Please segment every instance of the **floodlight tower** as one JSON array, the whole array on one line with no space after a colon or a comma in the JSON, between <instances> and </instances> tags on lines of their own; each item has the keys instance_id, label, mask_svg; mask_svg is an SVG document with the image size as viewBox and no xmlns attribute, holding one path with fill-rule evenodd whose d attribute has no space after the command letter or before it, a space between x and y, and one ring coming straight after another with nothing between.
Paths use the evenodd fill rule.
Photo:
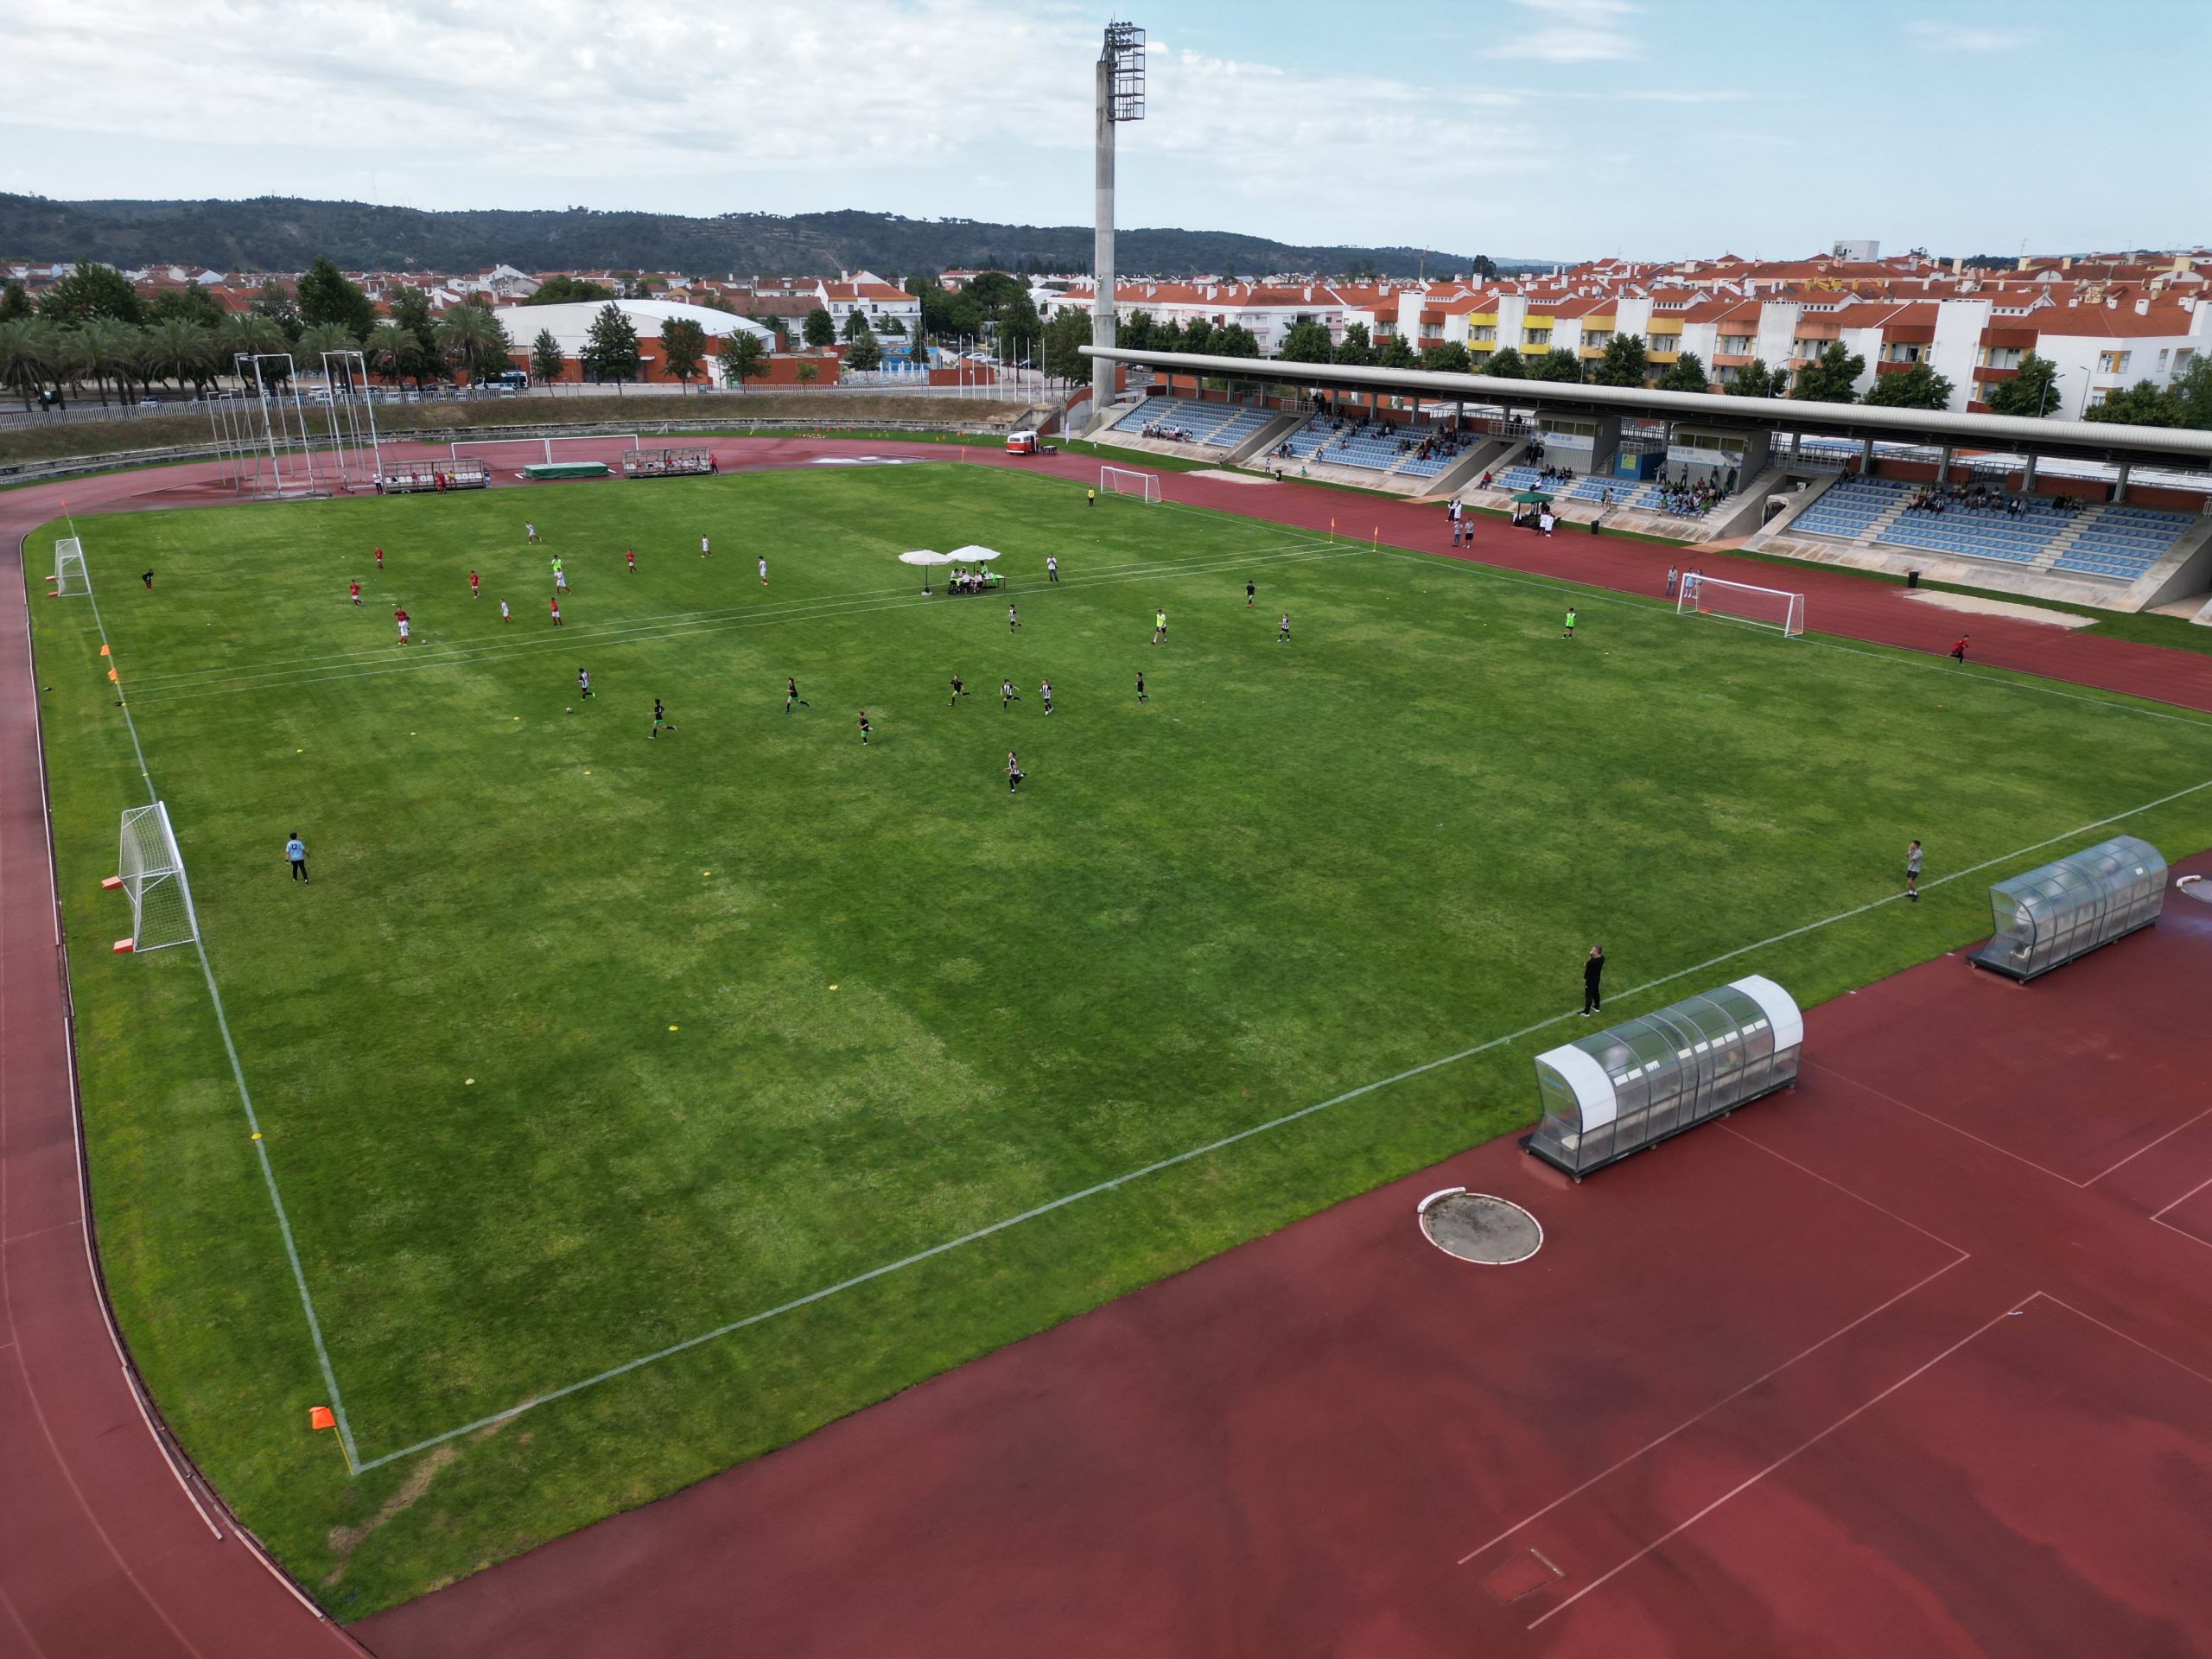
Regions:
<instances>
[{"instance_id":1,"label":"floodlight tower","mask_svg":"<svg viewBox=\"0 0 2212 1659\"><path fill-rule=\"evenodd\" d=\"M1115 181L1116 124L1143 119L1146 83L1144 29L1123 21L1108 23L1096 70L1096 152L1093 346L1109 348L1116 344L1115 270ZM1103 359L1093 359L1093 416L1094 423L1114 400L1115 365Z\"/></svg>"}]
</instances>

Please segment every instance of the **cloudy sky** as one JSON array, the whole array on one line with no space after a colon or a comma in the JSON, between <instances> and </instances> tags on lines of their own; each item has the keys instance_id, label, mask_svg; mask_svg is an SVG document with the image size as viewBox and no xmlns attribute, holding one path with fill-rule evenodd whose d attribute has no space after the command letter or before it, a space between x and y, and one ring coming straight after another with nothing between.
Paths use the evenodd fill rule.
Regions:
<instances>
[{"instance_id":1,"label":"cloudy sky","mask_svg":"<svg viewBox=\"0 0 2212 1659\"><path fill-rule=\"evenodd\" d=\"M1122 131L1121 222L1237 230L1301 242L1417 244L1507 256L1800 254L1847 235L1948 252L2175 245L2212 238L2212 184L2196 85L2212 45L2212 0L1419 0L1389 5L1131 0L1128 15L1151 30L1149 118ZM1091 67L1105 7L1049 0L728 0L696 9L575 0L104 0L92 29L78 8L0 0L0 188L63 198L290 194L399 202L421 207L591 206L701 213L857 208L1061 225L1089 219Z\"/></svg>"}]
</instances>

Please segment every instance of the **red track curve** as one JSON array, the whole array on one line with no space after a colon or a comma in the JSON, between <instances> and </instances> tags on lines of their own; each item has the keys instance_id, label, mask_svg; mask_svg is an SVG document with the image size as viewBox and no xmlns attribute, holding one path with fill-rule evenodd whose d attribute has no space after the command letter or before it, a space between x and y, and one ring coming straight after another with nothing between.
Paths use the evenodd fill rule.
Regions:
<instances>
[{"instance_id":1,"label":"red track curve","mask_svg":"<svg viewBox=\"0 0 2212 1659\"><path fill-rule=\"evenodd\" d=\"M1204 1354L1202 1332L1233 1330L1257 1282L1276 1306L1326 1290L1332 1303L1382 1265L1402 1302L1405 1192L1472 1171L1497 1191L1543 1185L1530 1163L1497 1142L912 1391L804 1443L369 1622L360 1634L388 1655L724 1651L739 1594L760 1652L846 1651L870 1634L911 1651L982 1653L1046 1638L1081 1650L1428 1652L1440 1629L1495 1619L1496 1594L1471 1598L1450 1568L1406 1577L1405 1529L1438 1522L1436 1491L1405 1491L1417 1510L1392 1519L1359 1512L1375 1449L1335 1468L1277 1460L1271 1483L1215 1444L1255 1413L1288 1431L1301 1415L1249 1386L1249 1353ZM162 1452L120 1360L89 1255L29 650L0 651L0 1656L359 1653L356 1643L310 1611ZM1970 1180L1956 1128L1914 1127L1905 1080L1879 1089L1915 1144L1889 1158L1896 1207L1949 1238L1987 1232L2004 1275L1888 1239L1858 1248L1974 1306L2024 1288L2024 1319L2075 1317L2212 1372L2212 1309L2126 1227L2164 1203L2154 1239L2171 1255L2212 1246L2212 1205L2183 1190L2212 1173L2212 1136L2194 1122L2113 1185L2148 1184L2115 1219L2107 1189L2050 1190L1994 1153L1971 1166L1971 1225L1945 1182ZM2212 711L2212 658L1916 605L1891 587L1810 568L1789 572L1818 631L1939 653L1970 626L1978 661ZM1809 1071L1802 1101L1857 1090L1848 1056L1897 1053L1897 1021L1929 1014L1929 1055L1944 1027L2003 1015L2005 993L1941 961L1815 1015L1834 1080ZM1294 484L1253 485L1165 474L1168 500L1448 553L1438 510ZM1772 585L1776 566L1584 534L1547 541L1485 521L1463 557L1649 594L1670 559ZM2063 974L2016 1008L2041 1010L2101 987L2100 1031L2145 1025L2144 978L2207 969L2212 931L2180 904L2160 929ZM69 502L78 514L227 501L200 464L0 493L0 535L12 541ZM1821 1166L1836 1117L1791 1103L1677 1143L1704 1166L1771 1156ZM724 467L788 467L855 453L947 459L944 446L785 439L716 442ZM1499 1651L1581 1651L1634 1633L1602 1586L1516 1646L1505 1618ZM974 1458L978 1424L1003 1423L1007 1390L1046 1402L1029 1429L1054 1449L1050 1484L1003 1451ZM2197 1077L2162 1058L2130 1069L2142 1135ZM1434 1402L1453 1369L1427 1332L1387 1391ZM1316 1558L1281 1529L1318 1501L1338 1504L1343 1547ZM1628 1604L1676 1630L1700 1609L1687 1578ZM964 461L1095 479L1096 463L1066 454L1022 461L969 450ZM1147 1471L1116 1437L1169 1432L1183 1465ZM2144 1423L2188 1414L2149 1372L2131 1378ZM2065 1171L2080 1117L2053 1103L2044 1164ZM2086 1229L2114 1262L2088 1282L2054 1238L2078 1246ZM2163 1611L2200 1645L2212 1645L2212 1611L2196 1602ZM1562 1513L1566 1535L1605 1539L1619 1515ZM975 1548L1001 1552L988 1594L947 1601L976 1579ZM22 570L0 564L0 611L21 612ZM1616 1216L1649 1159L1608 1175ZM1643 1218L1662 1236L1681 1194L1663 1190ZM1340 1408L1373 1413L1375 1373ZM1544 1586L1510 1609L1536 1611L1564 1593ZM1146 1399L1147 1373L1192 1385ZM1506 1586L1526 1567L1515 1554L1491 1574ZM1978 1362L1998 1344L1977 1336L1960 1350ZM925 1432L966 1422L968 1440Z\"/></svg>"}]
</instances>

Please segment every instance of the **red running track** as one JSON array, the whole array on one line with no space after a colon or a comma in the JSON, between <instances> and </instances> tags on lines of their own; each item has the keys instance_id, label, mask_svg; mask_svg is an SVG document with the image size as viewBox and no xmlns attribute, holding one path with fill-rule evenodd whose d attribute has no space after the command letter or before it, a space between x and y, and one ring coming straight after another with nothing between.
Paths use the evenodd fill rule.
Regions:
<instances>
[{"instance_id":1,"label":"red running track","mask_svg":"<svg viewBox=\"0 0 2212 1659\"><path fill-rule=\"evenodd\" d=\"M370 1621L357 1631L379 1655L589 1653L845 1652L870 1640L907 1652L1299 1653L2204 1652L2212 1642L2198 1513L2174 1495L2212 1477L2212 1135L2194 1034L2212 952L2212 912L2178 901L2158 928L2023 991L1942 960L1818 1010L1800 1090L1572 1188L1500 1142L1321 1216L911 1392L786 1450ZM139 1411L88 1262L29 664L24 651L0 652L0 1656L359 1652L295 1598L209 1497L190 1493ZM2212 658L1976 617L1980 659L2212 709ZM1314 529L1366 525L1398 544L1446 550L1438 511L1325 490L1166 475L1168 499ZM1477 1270L1438 1255L1411 1229L1412 1198L1454 1181L1516 1197L1546 1221L1550 1243L1524 1268ZM1546 541L1485 522L1464 557L1598 585L1652 593L1674 549L1585 537ZM1941 652L1959 624L1880 585L1810 568L1791 574L1819 630ZM200 466L0 494L0 532L12 540L69 501L79 513L226 500ZM863 452L945 459L940 446L719 441L726 467L788 467ZM967 451L967 461L1095 478L1078 457L1016 461ZM1773 582L1774 567L1712 556L1702 569ZM0 610L18 604L21 570L0 569ZM2050 1053L2053 1012L2075 1036Z\"/></svg>"}]
</instances>

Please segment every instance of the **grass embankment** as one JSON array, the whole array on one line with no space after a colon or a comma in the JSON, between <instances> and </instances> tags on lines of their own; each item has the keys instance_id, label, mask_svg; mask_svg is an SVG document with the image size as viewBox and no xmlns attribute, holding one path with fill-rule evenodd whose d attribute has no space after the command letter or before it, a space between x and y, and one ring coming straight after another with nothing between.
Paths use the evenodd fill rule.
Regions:
<instances>
[{"instance_id":1,"label":"grass embankment","mask_svg":"<svg viewBox=\"0 0 2212 1659\"><path fill-rule=\"evenodd\" d=\"M937 1372L1529 1120L1531 1052L1590 1028L1573 1017L1584 951L1602 940L1618 1015L1755 971L1813 1003L1981 935L1986 879L2052 855L2027 849L2212 777L2212 723L1980 668L1679 618L1659 602L1122 498L1005 468L812 469L529 494L543 545L523 545L520 502L504 493L257 505L100 519L83 526L95 587L153 779L178 825L219 988L339 1385L324 1384L194 951L113 957L116 814L143 794L87 602L33 607L98 1217L110 1286L136 1355L181 1437L243 1516L335 1612L353 1618L773 1447ZM897 551L978 542L1002 550L1010 596L925 599ZM1499 1046L1111 1188L1131 1173L1493 1039ZM2212 842L2210 791L2126 820L2174 854ZM1075 1202L785 1313L792 1301L1075 1193ZM372 1467L353 1478L307 1411L335 1402ZM1916 907L1893 901L1912 835L1937 880ZM311 886L288 880L282 847L296 828L310 848ZM556 554L573 588L556 632L545 607ZM1805 928L1641 995L1629 988ZM1002 764L1014 747L1030 780L1010 798ZM655 696L677 730L648 739ZM784 712L787 673L812 705Z\"/></svg>"}]
</instances>

